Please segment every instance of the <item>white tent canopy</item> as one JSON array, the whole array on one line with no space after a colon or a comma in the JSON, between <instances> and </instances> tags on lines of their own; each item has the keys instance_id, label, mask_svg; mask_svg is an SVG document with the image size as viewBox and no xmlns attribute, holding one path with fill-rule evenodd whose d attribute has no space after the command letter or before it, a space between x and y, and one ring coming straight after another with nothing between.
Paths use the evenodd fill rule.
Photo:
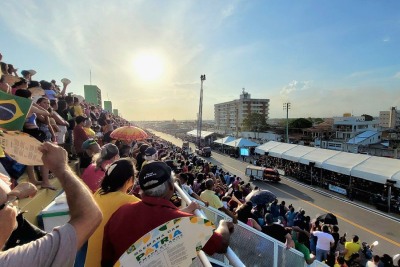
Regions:
<instances>
[{"instance_id":1,"label":"white tent canopy","mask_svg":"<svg viewBox=\"0 0 400 267\"><path fill-rule=\"evenodd\" d=\"M386 183L386 179L392 179L398 182L394 185L397 187L400 187L400 174L399 176L400 168L400 161L397 159L393 159L373 156L371 157L352 169L351 174L352 176L380 183Z\"/></svg>"},{"instance_id":2,"label":"white tent canopy","mask_svg":"<svg viewBox=\"0 0 400 267\"><path fill-rule=\"evenodd\" d=\"M328 159L322 163L322 168L335 172L347 175L351 175L351 170L359 164L370 158L371 156L360 154L342 152Z\"/></svg>"},{"instance_id":3,"label":"white tent canopy","mask_svg":"<svg viewBox=\"0 0 400 267\"><path fill-rule=\"evenodd\" d=\"M213 132L205 131L201 131L201 137L202 139L215 133ZM193 130L188 132L185 134L192 136L197 137L197 130Z\"/></svg>"},{"instance_id":4,"label":"white tent canopy","mask_svg":"<svg viewBox=\"0 0 400 267\"><path fill-rule=\"evenodd\" d=\"M235 147L255 147L259 145L259 144L247 139L243 138L241 138L225 143L225 145Z\"/></svg>"},{"instance_id":5,"label":"white tent canopy","mask_svg":"<svg viewBox=\"0 0 400 267\"><path fill-rule=\"evenodd\" d=\"M342 152L338 151L337 151L325 149L317 149L305 155L299 159L299 162L303 164L307 165L311 162L315 162L315 166L319 168L322 168L322 163L332 157Z\"/></svg>"},{"instance_id":6,"label":"white tent canopy","mask_svg":"<svg viewBox=\"0 0 400 267\"><path fill-rule=\"evenodd\" d=\"M234 140L235 140L235 138L231 136L226 136L226 137L219 139L215 140L214 143L223 144L225 144Z\"/></svg>"},{"instance_id":7,"label":"white tent canopy","mask_svg":"<svg viewBox=\"0 0 400 267\"><path fill-rule=\"evenodd\" d=\"M282 158L288 160L295 162L298 162L301 157L317 149L318 148L313 147L303 146L297 146L287 151L282 154Z\"/></svg>"},{"instance_id":8,"label":"white tent canopy","mask_svg":"<svg viewBox=\"0 0 400 267\"><path fill-rule=\"evenodd\" d=\"M269 155L274 157L281 158L283 153L292 149L298 146L299 145L285 143L281 143L281 145L276 146L272 148L268 151Z\"/></svg>"},{"instance_id":9,"label":"white tent canopy","mask_svg":"<svg viewBox=\"0 0 400 267\"><path fill-rule=\"evenodd\" d=\"M261 146L256 147L255 152L259 154L269 153L269 156L280 158L307 165L311 162L315 162L316 167L335 172L363 179L379 183L386 183L387 178L398 182L394 185L400 189L400 160L366 155L362 154L357 154L338 151L304 146L271 141L261 145Z\"/></svg>"},{"instance_id":10,"label":"white tent canopy","mask_svg":"<svg viewBox=\"0 0 400 267\"><path fill-rule=\"evenodd\" d=\"M282 143L274 141L269 141L269 142L262 144L262 145L255 148L255 153L262 154L262 155L266 152L267 152L274 147L282 144Z\"/></svg>"}]
</instances>

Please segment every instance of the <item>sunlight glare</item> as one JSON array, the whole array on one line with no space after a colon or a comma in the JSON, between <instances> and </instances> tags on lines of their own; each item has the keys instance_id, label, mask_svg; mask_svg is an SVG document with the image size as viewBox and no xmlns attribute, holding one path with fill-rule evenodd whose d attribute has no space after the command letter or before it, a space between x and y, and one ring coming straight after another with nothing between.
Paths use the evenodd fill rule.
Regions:
<instances>
[{"instance_id":1,"label":"sunlight glare","mask_svg":"<svg viewBox=\"0 0 400 267\"><path fill-rule=\"evenodd\" d=\"M133 62L134 66L134 70L141 80L146 81L153 81L157 80L163 75L164 71L164 64L161 58L158 56L154 54L146 53L141 53L135 58Z\"/></svg>"}]
</instances>

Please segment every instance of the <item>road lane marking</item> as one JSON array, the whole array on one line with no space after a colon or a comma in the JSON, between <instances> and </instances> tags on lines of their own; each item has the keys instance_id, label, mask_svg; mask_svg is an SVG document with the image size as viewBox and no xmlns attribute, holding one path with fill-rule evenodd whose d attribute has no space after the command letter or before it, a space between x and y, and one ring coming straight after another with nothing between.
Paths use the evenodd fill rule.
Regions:
<instances>
[{"instance_id":1,"label":"road lane marking","mask_svg":"<svg viewBox=\"0 0 400 267\"><path fill-rule=\"evenodd\" d=\"M355 227L365 231L382 239L399 247L400 247L400 243L397 242L379 234L354 222L339 215L334 214L336 217L354 226ZM276 187L277 186L269 185L280 191L291 196L316 208L327 213L331 212L330 211L323 208L306 200L300 198L294 195Z\"/></svg>"}]
</instances>

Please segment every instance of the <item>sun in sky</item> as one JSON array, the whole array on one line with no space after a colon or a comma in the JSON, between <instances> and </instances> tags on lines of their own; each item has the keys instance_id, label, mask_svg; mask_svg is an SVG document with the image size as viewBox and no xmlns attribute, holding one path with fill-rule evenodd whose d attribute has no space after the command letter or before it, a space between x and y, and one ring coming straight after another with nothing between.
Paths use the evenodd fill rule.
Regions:
<instances>
[{"instance_id":1,"label":"sun in sky","mask_svg":"<svg viewBox=\"0 0 400 267\"><path fill-rule=\"evenodd\" d=\"M141 52L134 57L133 64L135 74L142 80L147 82L151 82L160 79L164 72L164 63L162 57L154 53L148 52Z\"/></svg>"}]
</instances>

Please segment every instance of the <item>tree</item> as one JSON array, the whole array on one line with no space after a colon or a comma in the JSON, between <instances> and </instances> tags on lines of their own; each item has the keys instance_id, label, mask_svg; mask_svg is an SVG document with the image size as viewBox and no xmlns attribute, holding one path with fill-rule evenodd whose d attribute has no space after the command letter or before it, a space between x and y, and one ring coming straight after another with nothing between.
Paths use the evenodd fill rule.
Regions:
<instances>
[{"instance_id":1,"label":"tree","mask_svg":"<svg viewBox=\"0 0 400 267\"><path fill-rule=\"evenodd\" d=\"M303 129L304 128L308 128L312 127L312 122L307 119L303 118L299 118L290 122L289 125L290 128L299 128Z\"/></svg>"},{"instance_id":2,"label":"tree","mask_svg":"<svg viewBox=\"0 0 400 267\"><path fill-rule=\"evenodd\" d=\"M242 126L244 130L251 131L259 132L260 131L264 131L268 129L268 125L266 121L265 117L263 114L255 113L250 113L243 121Z\"/></svg>"}]
</instances>

